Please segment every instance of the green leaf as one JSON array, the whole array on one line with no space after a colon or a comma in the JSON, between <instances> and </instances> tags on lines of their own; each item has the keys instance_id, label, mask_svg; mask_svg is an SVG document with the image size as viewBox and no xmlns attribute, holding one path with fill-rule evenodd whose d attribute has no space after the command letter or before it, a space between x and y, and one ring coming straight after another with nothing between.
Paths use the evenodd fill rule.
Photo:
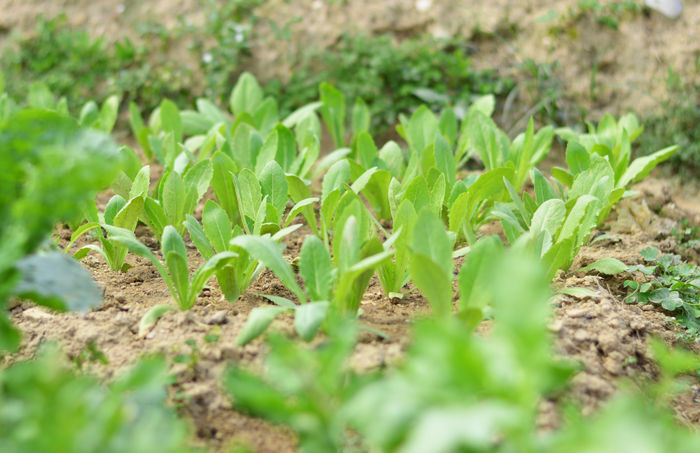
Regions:
<instances>
[{"instance_id":1,"label":"green leaf","mask_svg":"<svg viewBox=\"0 0 700 453\"><path fill-rule=\"evenodd\" d=\"M433 144L438 133L438 120L430 109L423 104L413 113L408 123L406 134L407 141L412 151L419 154L428 146Z\"/></svg>"},{"instance_id":2,"label":"green leaf","mask_svg":"<svg viewBox=\"0 0 700 453\"><path fill-rule=\"evenodd\" d=\"M312 172L311 179L314 180L322 174L329 168L336 163L346 158L353 151L349 148L340 148L328 154L319 161Z\"/></svg>"},{"instance_id":3,"label":"green leaf","mask_svg":"<svg viewBox=\"0 0 700 453\"><path fill-rule=\"evenodd\" d=\"M452 299L453 295L451 279L444 271L444 268L432 260L431 257L417 253L413 253L409 262L409 272L414 283L425 296L429 302L435 316L439 318L443 318L449 315L452 309Z\"/></svg>"},{"instance_id":4,"label":"green leaf","mask_svg":"<svg viewBox=\"0 0 700 453\"><path fill-rule=\"evenodd\" d=\"M144 207L144 211L154 233L161 236L165 226L169 224L169 221L163 207L155 200L149 197L145 199Z\"/></svg>"},{"instance_id":5,"label":"green leaf","mask_svg":"<svg viewBox=\"0 0 700 453\"><path fill-rule=\"evenodd\" d=\"M256 124L262 135L267 135L275 126L278 122L279 116L277 101L271 97L267 97L258 105L253 115Z\"/></svg>"},{"instance_id":6,"label":"green leaf","mask_svg":"<svg viewBox=\"0 0 700 453\"><path fill-rule=\"evenodd\" d=\"M555 237L566 217L566 204L560 199L557 198L553 199L549 199L540 205L533 215L530 228L530 231L536 236L543 231L548 231L552 237Z\"/></svg>"},{"instance_id":7,"label":"green leaf","mask_svg":"<svg viewBox=\"0 0 700 453\"><path fill-rule=\"evenodd\" d=\"M222 252L228 250L230 241L233 235L233 226L225 211L213 200L210 200L205 203L202 216L202 226L207 238L216 252Z\"/></svg>"},{"instance_id":8,"label":"green leaf","mask_svg":"<svg viewBox=\"0 0 700 453\"><path fill-rule=\"evenodd\" d=\"M563 185L566 187L571 187L574 181L574 177L571 173L564 169L557 167L552 167L552 176Z\"/></svg>"},{"instance_id":9,"label":"green leaf","mask_svg":"<svg viewBox=\"0 0 700 453\"><path fill-rule=\"evenodd\" d=\"M206 259L211 258L215 253L215 252L204 230L198 221L192 215L187 215L185 223L186 228L190 234L190 238L202 256ZM226 242L227 246L228 242ZM205 209L206 211L206 204Z\"/></svg>"},{"instance_id":10,"label":"green leaf","mask_svg":"<svg viewBox=\"0 0 700 453\"><path fill-rule=\"evenodd\" d=\"M491 94L482 96L477 99L469 106L469 110L477 110L479 111L488 117L492 116L495 109L495 96Z\"/></svg>"},{"instance_id":11,"label":"green leaf","mask_svg":"<svg viewBox=\"0 0 700 453\"><path fill-rule=\"evenodd\" d=\"M319 201L318 197L313 197L301 200L293 206L288 215L284 223L284 227L288 226L295 218L307 208L313 209L313 204Z\"/></svg>"},{"instance_id":12,"label":"green leaf","mask_svg":"<svg viewBox=\"0 0 700 453\"><path fill-rule=\"evenodd\" d=\"M287 308L275 306L273 307L257 307L252 310L244 327L235 339L237 345L242 346L250 342L264 332L276 317L288 310Z\"/></svg>"},{"instance_id":13,"label":"green leaf","mask_svg":"<svg viewBox=\"0 0 700 453\"><path fill-rule=\"evenodd\" d=\"M442 268L445 274L452 274L453 264L452 257L453 241L447 233L441 220L434 214L428 210L423 209L418 215L413 228L413 241L411 245L412 251L430 258L435 263Z\"/></svg>"},{"instance_id":14,"label":"green leaf","mask_svg":"<svg viewBox=\"0 0 700 453\"><path fill-rule=\"evenodd\" d=\"M263 93L261 88L255 77L248 72L244 72L239 78L231 94L230 103L231 112L237 117L245 112L253 114L263 98Z\"/></svg>"},{"instance_id":15,"label":"green leaf","mask_svg":"<svg viewBox=\"0 0 700 453\"><path fill-rule=\"evenodd\" d=\"M306 297L303 291L297 283L291 265L286 261L282 255L283 245L267 237L248 235L234 237L230 242L231 245L242 248L247 252L255 259L259 260L262 264L273 272L282 282L287 287L296 295L300 303L306 303Z\"/></svg>"},{"instance_id":16,"label":"green leaf","mask_svg":"<svg viewBox=\"0 0 700 453\"><path fill-rule=\"evenodd\" d=\"M117 95L112 95L105 100L100 110L97 122L92 126L108 134L112 132L117 119L119 108L120 100Z\"/></svg>"},{"instance_id":17,"label":"green leaf","mask_svg":"<svg viewBox=\"0 0 700 453\"><path fill-rule=\"evenodd\" d=\"M481 312L491 301L492 288L490 286L492 281L488 273L494 268L494 264L501 256L503 252L503 245L497 236L489 236L475 243L467 255L458 275L458 283L460 295L460 312L467 313L478 311L478 317L475 321L481 321L483 316Z\"/></svg>"},{"instance_id":18,"label":"green leaf","mask_svg":"<svg viewBox=\"0 0 700 453\"><path fill-rule=\"evenodd\" d=\"M398 179L402 178L405 167L404 155L403 152L397 143L393 141L388 141L378 152L378 157L383 161L393 177Z\"/></svg>"},{"instance_id":19,"label":"green leaf","mask_svg":"<svg viewBox=\"0 0 700 453\"><path fill-rule=\"evenodd\" d=\"M413 228L413 240L410 247L411 255L409 266L409 270L411 277L418 288L426 295L437 317L451 313L452 288L452 271L454 264L452 258L453 241L445 229L441 221L434 213L424 209L419 213Z\"/></svg>"},{"instance_id":20,"label":"green leaf","mask_svg":"<svg viewBox=\"0 0 700 453\"><path fill-rule=\"evenodd\" d=\"M246 123L241 123L235 130L231 139L231 156L237 165L242 168L255 169L256 161L268 161L273 160L277 149L277 143L270 138L267 142L267 147L263 150L264 145L262 138L259 134L253 127Z\"/></svg>"},{"instance_id":21,"label":"green leaf","mask_svg":"<svg viewBox=\"0 0 700 453\"><path fill-rule=\"evenodd\" d=\"M249 232L252 228L249 222L253 222L257 217L258 210L260 207L262 199L262 193L258 179L253 172L248 169L242 169L234 179L236 190L237 204L239 208L241 217L241 221L245 230Z\"/></svg>"},{"instance_id":22,"label":"green leaf","mask_svg":"<svg viewBox=\"0 0 700 453\"><path fill-rule=\"evenodd\" d=\"M122 197L118 195L114 195L108 202L105 208L104 217L105 223L112 225L114 224L114 219L116 215L126 204L126 200Z\"/></svg>"},{"instance_id":23,"label":"green leaf","mask_svg":"<svg viewBox=\"0 0 700 453\"><path fill-rule=\"evenodd\" d=\"M261 173L263 169L270 161L275 160L285 171L289 170L295 159L296 155L296 143L293 133L282 124L278 124L265 141L255 163L255 169L257 174Z\"/></svg>"},{"instance_id":24,"label":"green leaf","mask_svg":"<svg viewBox=\"0 0 700 453\"><path fill-rule=\"evenodd\" d=\"M370 113L369 109L363 99L357 96L353 109L352 114L352 123L353 133L356 138L360 132L369 132L370 124Z\"/></svg>"},{"instance_id":25,"label":"green leaf","mask_svg":"<svg viewBox=\"0 0 700 453\"><path fill-rule=\"evenodd\" d=\"M368 169L371 167L378 154L377 148L371 135L368 132L362 131L356 135L354 144L356 157L363 168Z\"/></svg>"},{"instance_id":26,"label":"green leaf","mask_svg":"<svg viewBox=\"0 0 700 453\"><path fill-rule=\"evenodd\" d=\"M161 248L164 256L166 256L172 252L174 252L186 261L187 259L187 252L185 244L181 236L180 236L172 225L167 225L164 230L161 240Z\"/></svg>"},{"instance_id":27,"label":"green leaf","mask_svg":"<svg viewBox=\"0 0 700 453\"><path fill-rule=\"evenodd\" d=\"M626 187L644 178L660 163L669 158L680 148L676 145L658 151L646 156L635 159L630 165L621 177L617 187Z\"/></svg>"},{"instance_id":28,"label":"green leaf","mask_svg":"<svg viewBox=\"0 0 700 453\"><path fill-rule=\"evenodd\" d=\"M547 265L547 275L549 279L553 278L557 270L562 269L566 269L570 266L575 245L575 237L568 237L566 240L558 241L550 247L542 257L542 261Z\"/></svg>"},{"instance_id":29,"label":"green leaf","mask_svg":"<svg viewBox=\"0 0 700 453\"><path fill-rule=\"evenodd\" d=\"M557 243L572 238L576 239L576 234L582 222L585 217L590 205L594 203L600 205L598 199L591 195L581 195L576 201L568 215L561 229L557 238Z\"/></svg>"},{"instance_id":30,"label":"green leaf","mask_svg":"<svg viewBox=\"0 0 700 453\"><path fill-rule=\"evenodd\" d=\"M69 243L65 248L64 251L69 250L76 240L86 233L94 229L102 227L98 222L89 222L82 225L75 230L71 236Z\"/></svg>"},{"instance_id":31,"label":"green leaf","mask_svg":"<svg viewBox=\"0 0 700 453\"><path fill-rule=\"evenodd\" d=\"M302 246L300 253L299 273L304 281L311 300L314 301L329 300L332 288L332 265L330 256L323 243L317 236L307 236Z\"/></svg>"},{"instance_id":32,"label":"green leaf","mask_svg":"<svg viewBox=\"0 0 700 453\"><path fill-rule=\"evenodd\" d=\"M26 256L16 263L16 268L22 274L21 278L13 289L13 293L20 297L30 299L42 305L58 310L65 310L86 312L88 309L99 306L103 298L102 291L85 269L73 259L60 252L52 252L44 254L34 254Z\"/></svg>"},{"instance_id":33,"label":"green leaf","mask_svg":"<svg viewBox=\"0 0 700 453\"><path fill-rule=\"evenodd\" d=\"M314 112L322 106L322 102L318 101L307 104L299 108L293 112L282 121L282 124L289 128L293 128L298 124L310 114Z\"/></svg>"},{"instance_id":34,"label":"green leaf","mask_svg":"<svg viewBox=\"0 0 700 453\"><path fill-rule=\"evenodd\" d=\"M580 144L577 142L571 141L567 144L566 153L566 161L570 171L573 175L577 175L590 167L591 160L588 151Z\"/></svg>"},{"instance_id":35,"label":"green leaf","mask_svg":"<svg viewBox=\"0 0 700 453\"><path fill-rule=\"evenodd\" d=\"M437 169L444 175L446 180L448 191L450 191L456 180L456 165L449 144L442 135L438 134L435 140L434 152L434 156Z\"/></svg>"},{"instance_id":36,"label":"green leaf","mask_svg":"<svg viewBox=\"0 0 700 453\"><path fill-rule=\"evenodd\" d=\"M266 294L255 294L265 298L277 305L284 308L296 309L298 306L296 303L289 299L284 297Z\"/></svg>"},{"instance_id":37,"label":"green leaf","mask_svg":"<svg viewBox=\"0 0 700 453\"><path fill-rule=\"evenodd\" d=\"M213 190L219 203L227 213L232 222L238 217L238 207L235 189L232 175L238 172L235 162L229 156L218 150L212 157L213 173L211 184Z\"/></svg>"},{"instance_id":38,"label":"green leaf","mask_svg":"<svg viewBox=\"0 0 700 453\"><path fill-rule=\"evenodd\" d=\"M192 199L194 200L194 205L188 207L188 209L194 209L196 204L204 195L208 191L213 174L213 168L211 160L207 159L196 164L192 167L188 169L183 179L188 195L192 190L195 195Z\"/></svg>"},{"instance_id":39,"label":"green leaf","mask_svg":"<svg viewBox=\"0 0 700 453\"><path fill-rule=\"evenodd\" d=\"M342 160L332 165L324 177L322 185L322 200L326 198L328 194L335 190L340 188L350 181L350 163L346 160Z\"/></svg>"},{"instance_id":40,"label":"green leaf","mask_svg":"<svg viewBox=\"0 0 700 453\"><path fill-rule=\"evenodd\" d=\"M331 136L336 148L343 146L344 140L344 129L346 108L345 101L343 94L335 88L327 83L323 82L319 87L320 97L322 104L320 109L321 115Z\"/></svg>"},{"instance_id":41,"label":"green leaf","mask_svg":"<svg viewBox=\"0 0 700 453\"><path fill-rule=\"evenodd\" d=\"M579 269L578 272L588 272L594 270L607 275L615 275L624 272L628 271L628 266L624 263L617 259L611 257L607 257L596 261L585 267Z\"/></svg>"},{"instance_id":42,"label":"green leaf","mask_svg":"<svg viewBox=\"0 0 700 453\"><path fill-rule=\"evenodd\" d=\"M139 323L139 328L137 336L141 338L145 337L146 335L153 327L162 316L169 311L177 309L173 305L160 304L162 305L157 305L148 310L144 316L141 319Z\"/></svg>"},{"instance_id":43,"label":"green leaf","mask_svg":"<svg viewBox=\"0 0 700 453\"><path fill-rule=\"evenodd\" d=\"M147 197L150 183L150 168L148 165L141 168L136 175L134 179L131 187L129 193L129 199L141 196Z\"/></svg>"},{"instance_id":44,"label":"green leaf","mask_svg":"<svg viewBox=\"0 0 700 453\"><path fill-rule=\"evenodd\" d=\"M452 107L446 106L441 112L438 123L439 130L440 134L444 137L450 147L454 146L457 142L458 128L458 119Z\"/></svg>"},{"instance_id":45,"label":"green leaf","mask_svg":"<svg viewBox=\"0 0 700 453\"><path fill-rule=\"evenodd\" d=\"M181 310L186 310L191 308L194 302L189 297L190 276L186 257L184 257L174 251L167 253L163 252L164 260L174 287L175 291L171 292Z\"/></svg>"},{"instance_id":46,"label":"green leaf","mask_svg":"<svg viewBox=\"0 0 700 453\"><path fill-rule=\"evenodd\" d=\"M188 295L188 299L192 304L196 299L209 279L214 275L214 273L223 269L235 259L239 257L238 253L227 251L216 254L210 258L201 266L193 274Z\"/></svg>"},{"instance_id":47,"label":"green leaf","mask_svg":"<svg viewBox=\"0 0 700 453\"><path fill-rule=\"evenodd\" d=\"M179 110L173 102L167 99L164 99L160 106L161 129L166 133L172 133L174 139L176 143L182 143L183 139L183 128Z\"/></svg>"},{"instance_id":48,"label":"green leaf","mask_svg":"<svg viewBox=\"0 0 700 453\"><path fill-rule=\"evenodd\" d=\"M262 194L268 196L268 202L274 206L280 218L275 223L281 223L281 217L285 211L288 198L288 183L284 171L276 161L271 161L265 166L260 174L260 183Z\"/></svg>"},{"instance_id":49,"label":"green leaf","mask_svg":"<svg viewBox=\"0 0 700 453\"><path fill-rule=\"evenodd\" d=\"M162 189L162 195L160 201L168 220L169 225L177 226L185 219L186 190L184 182L177 172L171 171L164 178Z\"/></svg>"},{"instance_id":50,"label":"green leaf","mask_svg":"<svg viewBox=\"0 0 700 453\"><path fill-rule=\"evenodd\" d=\"M467 137L470 142L472 148L476 151L487 170L493 170L503 165L503 151L499 143L498 136L499 128L494 124L493 120L478 110L470 110L463 124L463 136Z\"/></svg>"},{"instance_id":51,"label":"green leaf","mask_svg":"<svg viewBox=\"0 0 700 453\"><path fill-rule=\"evenodd\" d=\"M297 307L295 311L295 322L294 320L295 329L301 338L307 341L311 341L316 334L321 324L326 317L330 303L327 301L315 301Z\"/></svg>"},{"instance_id":52,"label":"green leaf","mask_svg":"<svg viewBox=\"0 0 700 453\"><path fill-rule=\"evenodd\" d=\"M112 224L115 226L127 229L133 231L136 226L143 209L144 201L143 197L140 196L132 199L114 216Z\"/></svg>"},{"instance_id":53,"label":"green leaf","mask_svg":"<svg viewBox=\"0 0 700 453\"><path fill-rule=\"evenodd\" d=\"M560 198L556 190L553 186L542 174L536 167L532 172L532 178L534 187L535 195L535 199L538 206L546 201L551 199L555 199Z\"/></svg>"},{"instance_id":54,"label":"green leaf","mask_svg":"<svg viewBox=\"0 0 700 453\"><path fill-rule=\"evenodd\" d=\"M383 250L381 242L378 239L374 238L366 242L358 254L361 259L343 270L339 270L340 276L337 285L334 297L334 301L341 310L342 313L351 314L356 314L359 308L362 298L366 291L371 277L376 269L383 265L390 259L394 252L391 250Z\"/></svg>"}]
</instances>

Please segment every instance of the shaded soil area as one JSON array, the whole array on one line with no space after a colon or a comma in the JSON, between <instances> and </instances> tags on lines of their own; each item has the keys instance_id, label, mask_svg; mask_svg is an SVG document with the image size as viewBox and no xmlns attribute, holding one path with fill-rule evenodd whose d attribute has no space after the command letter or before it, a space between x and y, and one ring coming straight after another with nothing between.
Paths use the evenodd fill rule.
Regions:
<instances>
[{"instance_id":1,"label":"shaded soil area","mask_svg":"<svg viewBox=\"0 0 700 453\"><path fill-rule=\"evenodd\" d=\"M258 294L291 295L270 271L263 271L246 293L235 304L224 300L213 279L190 311L169 311L144 336L138 336L140 319L153 305L173 303L166 286L150 263L130 255L127 260L133 266L125 273L112 272L101 259L92 254L82 261L105 291L105 302L100 308L85 314L49 312L29 304L19 304L12 309L12 318L25 334L22 349L11 361L31 357L44 341L58 341L70 359L82 363L83 368L109 379L119 373L144 354L159 353L169 358L175 381L171 388L172 403L191 419L197 443L213 451L226 451L231 445L241 443L261 452L294 452L295 438L290 432L232 410L230 400L220 385L222 374L231 363L254 369L262 368L267 346L262 338L242 347L235 345L235 337L242 328L250 310L270 303ZM641 263L639 251L650 246L669 252L677 247L671 231L681 217L700 225L700 211L690 212L680 209L671 194L671 184L652 179L637 187L640 196L622 203L603 227L616 237L584 247L569 273L559 273L553 288L582 287L591 290L593 295L582 297L559 295L553 298L553 318L550 325L556 353L579 362L581 366L566 396L579 403L585 413L591 413L614 394L619 384L629 380L641 383L656 376L656 367L646 342L650 336L660 337L670 344L683 344L700 352L700 343L688 345L679 340L681 331L670 314L653 305L631 305L623 302L625 278L579 273L577 269L603 257L615 257L628 264ZM387 335L383 337L369 331L362 333L352 360L352 367L361 372L397 363L410 341L410 327L413 320L430 312L427 302L415 291L399 302L390 300L382 294L377 281L373 280L362 302L361 323ZM679 418L696 427L700 422L700 385L696 386L676 400L674 407ZM311 232L304 226L286 238L286 257L290 260L297 256L304 236ZM559 422L555 402L544 401L540 429L554 429ZM293 336L293 319L287 314L274 322L272 329ZM92 348L102 351L109 363L91 361L86 353ZM190 244L191 266L199 265L201 259ZM142 241L155 245L147 230L139 230ZM62 244L67 244L70 231L59 231ZM653 210L673 214L675 218L653 214ZM315 347L321 339L308 346Z\"/></svg>"}]
</instances>

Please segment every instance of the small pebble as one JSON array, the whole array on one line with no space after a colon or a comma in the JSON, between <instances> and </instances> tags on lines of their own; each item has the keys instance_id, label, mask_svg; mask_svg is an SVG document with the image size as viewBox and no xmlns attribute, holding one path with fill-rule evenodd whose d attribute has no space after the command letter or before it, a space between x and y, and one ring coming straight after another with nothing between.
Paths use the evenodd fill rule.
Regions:
<instances>
[{"instance_id":1,"label":"small pebble","mask_svg":"<svg viewBox=\"0 0 700 453\"><path fill-rule=\"evenodd\" d=\"M227 323L227 311L225 310L219 310L207 319L206 323L210 325L222 325Z\"/></svg>"},{"instance_id":2,"label":"small pebble","mask_svg":"<svg viewBox=\"0 0 700 453\"><path fill-rule=\"evenodd\" d=\"M53 318L53 315L40 308L36 307L33 307L28 309L23 312L23 316L28 319L36 321L42 321Z\"/></svg>"}]
</instances>

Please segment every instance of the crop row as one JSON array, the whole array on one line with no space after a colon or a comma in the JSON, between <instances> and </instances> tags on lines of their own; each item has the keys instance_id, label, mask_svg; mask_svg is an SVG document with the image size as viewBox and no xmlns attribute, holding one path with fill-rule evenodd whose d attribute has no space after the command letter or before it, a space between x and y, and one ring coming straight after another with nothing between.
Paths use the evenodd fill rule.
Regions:
<instances>
[{"instance_id":1,"label":"crop row","mask_svg":"<svg viewBox=\"0 0 700 453\"><path fill-rule=\"evenodd\" d=\"M320 99L280 119L274 98L265 98L254 76L244 73L232 91L228 113L206 100L197 100L196 110L180 110L167 99L144 121L136 105L130 105L130 124L147 163L129 146L113 147L106 136L116 124L120 100L113 96L100 107L91 101L83 107L76 122L68 117L65 103L50 104L53 98L39 91L29 98L30 105L51 110L19 109L3 97L4 139L19 153L21 146L54 148L49 140L64 141L91 153L73 154L68 164L83 158L81 174L72 169L60 189L36 187L49 183L37 166L50 164L51 153L40 153L34 168L26 168L27 154L5 164L16 179L18 198L6 205L11 220L5 227L21 229L26 238L5 244L29 250L39 242L22 211L24 203L46 203L63 191L74 191L61 200L70 216L37 215L45 232L57 218L67 218L76 227L67 251L79 237L91 231L97 241L79 249L73 256L81 260L90 250L98 252L115 272L126 270L125 258L129 252L149 259L163 278L181 310L191 309L208 280L214 275L225 297L234 303L264 267L270 269L294 295L295 300L269 295L275 306L255 308L238 340L242 345L256 337L282 312L294 311L299 335L310 341L330 311L356 315L371 277L376 274L386 297L402 297L410 281L426 296L436 317L452 314L453 258L467 254L467 262L474 259L469 250L479 243L481 226L498 219L506 238L515 247L524 248L544 262L550 279L558 269L567 269L595 227L603 222L613 206L631 193L628 189L676 151L673 146L632 161L630 147L642 130L633 114L617 120L608 116L586 133L548 127L535 131L533 124L512 140L492 121L494 97L479 97L465 112L446 107L437 116L425 106L402 118L397 130L408 146L389 141L380 147L369 133L370 109L359 99L346 119L347 107L342 93L327 84L320 85ZM305 239L297 265L304 287L297 283L292 265L283 258L281 239L302 225L294 221L301 216L312 233ZM566 143L566 168L554 168L550 179L535 167L549 152L556 134ZM471 266L463 266L457 277L462 297L457 309L478 324L484 307L466 303ZM83 197L84 186L99 186L110 180L115 194L100 212L95 200ZM134 236L137 223L145 224L159 241L162 260ZM205 262L191 274L184 237L187 233ZM470 159L478 159L485 168L481 174L466 174L461 170ZM335 150L322 157L323 124ZM150 165L153 161L163 168L163 176L152 182ZM207 194L200 221L193 216L196 208ZM154 323L164 307L155 307L147 317ZM38 126L43 132L28 139L27 133Z\"/></svg>"},{"instance_id":2,"label":"crop row","mask_svg":"<svg viewBox=\"0 0 700 453\"><path fill-rule=\"evenodd\" d=\"M238 408L290 426L298 436L302 451L338 451L358 443L378 451L452 451L460 447L488 451L607 451L632 438L652 451L680 451L697 443L697 436L677 428L666 414L636 397L622 396L591 423L566 413L571 424L549 437L535 431L539 402L564 388L576 368L553 357L547 329L548 284L558 269L568 269L577 253L619 200L631 195L630 187L675 152L675 146L632 160L632 143L642 131L635 116L607 117L584 133L547 127L536 131L532 122L513 141L492 121L493 97L481 97L465 110L446 108L437 115L425 106L402 118L397 130L406 145L391 140L379 146L369 132L370 110L361 100L349 109L341 92L322 83L318 100L280 119L275 98L264 98L255 78L245 73L234 87L228 112L201 98L193 110L182 110L166 99L145 121L135 104L129 107L130 126L144 156L125 146L117 147L108 136L117 122L120 100L111 97L101 106L88 102L74 119L65 104L37 86L23 108L0 94L0 349L15 350L20 340L3 307L16 295L56 309L85 309L100 302L74 260L96 251L115 272L127 272L129 252L149 260L164 279L176 304L154 306L140 321L145 330L168 310L192 308L205 285L215 277L224 297L234 303L264 268L271 270L294 296L266 295L272 305L254 308L236 341L243 345L263 333L278 314L292 311L297 334L308 342L323 328L326 347L309 349L273 334L266 372L260 377L232 367L224 381ZM37 361L0 371L0 400L16 411L0 411L0 445L40 447L43 436L26 435L36 425L30 412L43 406L75 411L52 418L52 442L72 451L92 451L78 440L89 438L104 451L148 451L158 444L162 451L182 451L183 426L152 401L163 401L163 392L147 393L144 386L164 382L164 364L146 361L106 391L91 379L62 372L50 350ZM357 314L371 278L376 275L386 297L401 298L415 286L428 300L434 316L417 324L414 343L401 367L387 374L357 375L345 366L354 346ZM696 369L697 357L656 344L652 345L660 366L659 381L649 389L658 401L668 397L676 375ZM554 168L550 179L536 167L551 150L556 135L566 146L566 168ZM303 226L309 227L297 260L291 263L283 257L283 238ZM44 241L58 222L67 222L75 232L62 252ZM150 425L124 415L126 403L149 407ZM484 339L471 334L488 312L497 322ZM142 223L157 240L159 251L144 245L134 233ZM69 387L93 397L75 396L62 405L52 401ZM483 225L500 221L504 235L483 236ZM108 186L115 192L102 209L95 195ZM476 174L463 171L468 161L480 161L485 170ZM193 268L186 240L202 255ZM100 413L88 408L97 400L110 402ZM66 429L55 421L83 420ZM168 448L152 432L167 433ZM75 250L84 234L95 239ZM460 295L453 308L455 278ZM465 257L457 273L454 268L457 257ZM645 298L652 286L634 294ZM99 414L90 420L80 414Z\"/></svg>"}]
</instances>

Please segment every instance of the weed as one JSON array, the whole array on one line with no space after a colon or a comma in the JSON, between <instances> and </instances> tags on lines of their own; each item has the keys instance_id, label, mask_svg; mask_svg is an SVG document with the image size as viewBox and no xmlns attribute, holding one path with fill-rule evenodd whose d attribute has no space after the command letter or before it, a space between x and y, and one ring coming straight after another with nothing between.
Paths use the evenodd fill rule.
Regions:
<instances>
[{"instance_id":1,"label":"weed","mask_svg":"<svg viewBox=\"0 0 700 453\"><path fill-rule=\"evenodd\" d=\"M687 329L688 333L694 336L700 335L700 268L682 261L680 256L671 254L660 254L658 250L648 248L642 251L642 255L649 265L633 266L629 270L639 271L648 277L644 282L629 280L625 281L625 287L629 288L628 294L625 301L629 303L652 303L660 305L663 309L675 314L680 324Z\"/></svg>"},{"instance_id":2,"label":"weed","mask_svg":"<svg viewBox=\"0 0 700 453\"><path fill-rule=\"evenodd\" d=\"M700 85L684 80L670 68L666 79L668 98L660 103L662 113L649 115L644 120L646 132L641 138L640 143L641 153L645 154L661 143L675 143L679 145L679 150L671 160L675 167L682 172L688 172L688 168L693 175L700 167L700 104L698 100L700 96ZM700 68L700 57L695 65Z\"/></svg>"},{"instance_id":3,"label":"weed","mask_svg":"<svg viewBox=\"0 0 700 453\"><path fill-rule=\"evenodd\" d=\"M80 351L77 355L72 358L73 361L76 365L79 370L82 370L84 364L88 362L98 362L106 366L109 362L104 352L99 349L95 343L94 338L86 344L85 348Z\"/></svg>"},{"instance_id":4,"label":"weed","mask_svg":"<svg viewBox=\"0 0 700 453\"><path fill-rule=\"evenodd\" d=\"M385 131L395 123L399 113L409 111L422 101L437 110L446 104L465 106L471 104L475 95L491 94L504 95L514 86L513 81L500 77L494 70L477 70L472 67L470 46L464 42L436 40L428 37L417 37L398 41L390 34L375 36L356 36L344 35L330 51L314 51L302 58L288 81L267 85L266 90L281 100L280 108L283 113L291 111L315 98L319 83L325 81L334 84L351 102L360 97L370 106L373 130Z\"/></svg>"},{"instance_id":5,"label":"weed","mask_svg":"<svg viewBox=\"0 0 700 453\"><path fill-rule=\"evenodd\" d=\"M686 218L679 219L680 228L675 226L671 229L670 235L675 239L678 251L683 252L689 249L697 248L700 244L700 226L694 225L690 225L690 221Z\"/></svg>"}]
</instances>

